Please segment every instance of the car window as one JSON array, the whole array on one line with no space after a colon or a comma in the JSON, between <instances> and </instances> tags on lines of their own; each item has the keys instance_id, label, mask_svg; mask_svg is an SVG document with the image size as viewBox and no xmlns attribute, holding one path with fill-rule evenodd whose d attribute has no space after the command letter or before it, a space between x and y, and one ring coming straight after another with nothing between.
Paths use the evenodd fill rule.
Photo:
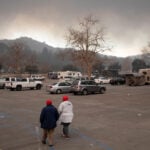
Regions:
<instances>
[{"instance_id":1,"label":"car window","mask_svg":"<svg viewBox=\"0 0 150 150\"><path fill-rule=\"evenodd\" d=\"M89 81L88 84L91 85L95 85L95 82L93 81Z\"/></svg>"},{"instance_id":2,"label":"car window","mask_svg":"<svg viewBox=\"0 0 150 150\"><path fill-rule=\"evenodd\" d=\"M21 81L21 78L16 78L16 81Z\"/></svg>"},{"instance_id":3,"label":"car window","mask_svg":"<svg viewBox=\"0 0 150 150\"><path fill-rule=\"evenodd\" d=\"M34 82L34 80L30 78L29 81L30 82Z\"/></svg>"},{"instance_id":4,"label":"car window","mask_svg":"<svg viewBox=\"0 0 150 150\"><path fill-rule=\"evenodd\" d=\"M15 81L15 78L12 78L11 81Z\"/></svg>"},{"instance_id":5,"label":"car window","mask_svg":"<svg viewBox=\"0 0 150 150\"><path fill-rule=\"evenodd\" d=\"M6 81L9 81L9 78L6 78Z\"/></svg>"},{"instance_id":6,"label":"car window","mask_svg":"<svg viewBox=\"0 0 150 150\"><path fill-rule=\"evenodd\" d=\"M3 78L0 78L1 81L5 81L7 79Z\"/></svg>"},{"instance_id":7,"label":"car window","mask_svg":"<svg viewBox=\"0 0 150 150\"><path fill-rule=\"evenodd\" d=\"M27 79L23 79L20 81L25 82L27 81Z\"/></svg>"},{"instance_id":8,"label":"car window","mask_svg":"<svg viewBox=\"0 0 150 150\"><path fill-rule=\"evenodd\" d=\"M78 85L79 81L80 80L74 80L72 84L73 85Z\"/></svg>"},{"instance_id":9,"label":"car window","mask_svg":"<svg viewBox=\"0 0 150 150\"><path fill-rule=\"evenodd\" d=\"M66 83L65 82L66 86L70 86L71 84L67 82Z\"/></svg>"},{"instance_id":10,"label":"car window","mask_svg":"<svg viewBox=\"0 0 150 150\"><path fill-rule=\"evenodd\" d=\"M81 81L81 84L84 85L88 85L88 82L86 81Z\"/></svg>"},{"instance_id":11,"label":"car window","mask_svg":"<svg viewBox=\"0 0 150 150\"><path fill-rule=\"evenodd\" d=\"M66 83L62 82L63 83L59 83L59 86L66 86Z\"/></svg>"}]
</instances>

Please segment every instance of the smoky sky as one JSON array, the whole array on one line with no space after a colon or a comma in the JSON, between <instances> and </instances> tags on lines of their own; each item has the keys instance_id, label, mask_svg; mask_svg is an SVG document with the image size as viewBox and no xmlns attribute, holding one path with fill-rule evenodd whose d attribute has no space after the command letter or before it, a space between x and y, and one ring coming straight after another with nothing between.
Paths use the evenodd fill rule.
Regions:
<instances>
[{"instance_id":1,"label":"smoky sky","mask_svg":"<svg viewBox=\"0 0 150 150\"><path fill-rule=\"evenodd\" d=\"M132 55L140 53L141 48L145 46L150 40L150 27L149 29L150 21L150 0L0 0L0 40L5 38L9 39L13 33L19 30L22 32L27 30L31 31L31 28L40 34L43 32L54 35L52 37L60 40L64 38L63 36L69 26L73 26L77 21L81 17L91 14L97 17L104 26L106 27L108 36L114 48L114 55L118 55L118 52L124 55Z\"/></svg>"}]
</instances>

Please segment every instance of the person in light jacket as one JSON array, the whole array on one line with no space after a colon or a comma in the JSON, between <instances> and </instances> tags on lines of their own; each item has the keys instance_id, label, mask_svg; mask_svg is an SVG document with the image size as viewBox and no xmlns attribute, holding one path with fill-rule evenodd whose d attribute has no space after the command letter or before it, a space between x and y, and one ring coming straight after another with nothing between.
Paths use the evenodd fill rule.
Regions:
<instances>
[{"instance_id":1,"label":"person in light jacket","mask_svg":"<svg viewBox=\"0 0 150 150\"><path fill-rule=\"evenodd\" d=\"M60 104L58 108L59 116L60 114L59 120L61 123L62 126L63 124L63 132L62 136L66 138L70 138L69 133L69 126L72 122L74 114L73 113L73 105L69 100L68 96L63 96L62 98L62 102Z\"/></svg>"},{"instance_id":2,"label":"person in light jacket","mask_svg":"<svg viewBox=\"0 0 150 150\"><path fill-rule=\"evenodd\" d=\"M57 124L56 124L59 117L59 115L58 110L54 107L56 106L52 105L52 101L49 99L47 100L46 101L46 105L42 110L40 116L40 121L42 130L43 128L43 132L42 143L45 144L46 144L46 140L48 136L48 138L49 146L52 147L53 145L53 139L54 129L56 128Z\"/></svg>"}]
</instances>

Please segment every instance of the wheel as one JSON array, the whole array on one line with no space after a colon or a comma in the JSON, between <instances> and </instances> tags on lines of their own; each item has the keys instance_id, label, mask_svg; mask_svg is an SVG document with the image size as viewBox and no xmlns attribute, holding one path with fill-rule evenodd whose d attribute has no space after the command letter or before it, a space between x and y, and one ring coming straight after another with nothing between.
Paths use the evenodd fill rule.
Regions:
<instances>
[{"instance_id":1,"label":"wheel","mask_svg":"<svg viewBox=\"0 0 150 150\"><path fill-rule=\"evenodd\" d=\"M83 95L87 95L88 93L88 91L87 90L83 90L82 93Z\"/></svg>"},{"instance_id":2,"label":"wheel","mask_svg":"<svg viewBox=\"0 0 150 150\"><path fill-rule=\"evenodd\" d=\"M75 95L77 95L77 93L75 92L72 93Z\"/></svg>"},{"instance_id":3,"label":"wheel","mask_svg":"<svg viewBox=\"0 0 150 150\"><path fill-rule=\"evenodd\" d=\"M36 90L40 90L41 89L41 85L39 84L36 86Z\"/></svg>"},{"instance_id":4,"label":"wheel","mask_svg":"<svg viewBox=\"0 0 150 150\"><path fill-rule=\"evenodd\" d=\"M21 91L22 90L22 86L20 85L19 84L16 88L17 91Z\"/></svg>"},{"instance_id":5,"label":"wheel","mask_svg":"<svg viewBox=\"0 0 150 150\"><path fill-rule=\"evenodd\" d=\"M103 88L101 88L100 91L101 94L104 94L105 93L105 89Z\"/></svg>"},{"instance_id":6,"label":"wheel","mask_svg":"<svg viewBox=\"0 0 150 150\"><path fill-rule=\"evenodd\" d=\"M62 93L61 89L59 89L55 92L58 94L61 94Z\"/></svg>"}]
</instances>

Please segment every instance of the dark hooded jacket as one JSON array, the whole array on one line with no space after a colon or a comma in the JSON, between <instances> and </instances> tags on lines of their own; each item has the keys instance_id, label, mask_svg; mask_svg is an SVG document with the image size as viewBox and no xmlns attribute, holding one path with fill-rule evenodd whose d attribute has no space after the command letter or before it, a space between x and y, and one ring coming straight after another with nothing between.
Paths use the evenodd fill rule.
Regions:
<instances>
[{"instance_id":1,"label":"dark hooded jacket","mask_svg":"<svg viewBox=\"0 0 150 150\"><path fill-rule=\"evenodd\" d=\"M49 106L45 106L42 110L40 116L40 118L41 128L46 129L52 129L56 127L56 123L59 117L59 114L56 108L52 105L47 105Z\"/></svg>"}]
</instances>

